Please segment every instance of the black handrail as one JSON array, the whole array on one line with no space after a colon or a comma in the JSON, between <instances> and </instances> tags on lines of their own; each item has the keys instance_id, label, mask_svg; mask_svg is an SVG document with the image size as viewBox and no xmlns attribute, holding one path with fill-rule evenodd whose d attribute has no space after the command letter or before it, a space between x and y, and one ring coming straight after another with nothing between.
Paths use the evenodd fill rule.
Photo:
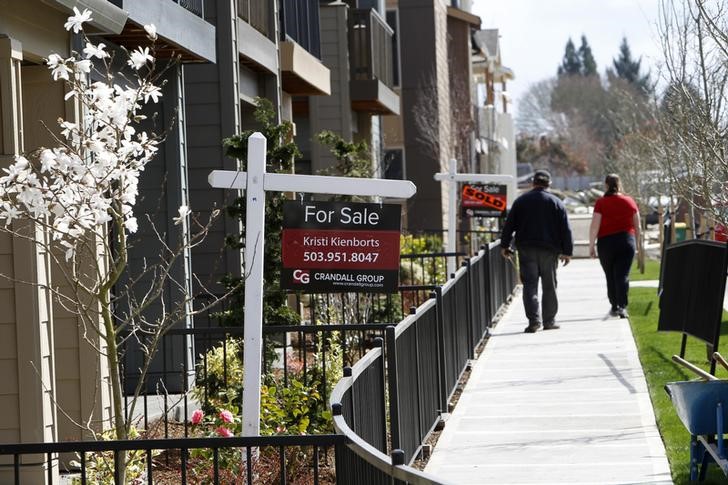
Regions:
<instances>
[{"instance_id":1,"label":"black handrail","mask_svg":"<svg viewBox=\"0 0 728 485\"><path fill-rule=\"evenodd\" d=\"M498 242L483 247L477 256L464 262L453 278L432 292L431 298L396 326L386 329L386 347L372 350L352 368L350 375L341 380L332 392L331 403L336 431L348 437L347 450L349 463L356 463L360 473L368 472L368 483L389 483L391 476L409 483L436 484L439 480L408 467L418 456L425 440L437 424L441 414L449 411L448 405L477 346L487 337L489 329L501 308L508 300L515 286L515 268L500 256ZM352 411L346 412L346 403L351 401L353 395L366 390L382 397L389 405L389 455L368 443L368 437L377 434ZM386 390L384 380L377 389L377 383L366 378L368 368L382 364L386 360ZM387 473L380 477L376 471Z\"/></svg>"}]
</instances>

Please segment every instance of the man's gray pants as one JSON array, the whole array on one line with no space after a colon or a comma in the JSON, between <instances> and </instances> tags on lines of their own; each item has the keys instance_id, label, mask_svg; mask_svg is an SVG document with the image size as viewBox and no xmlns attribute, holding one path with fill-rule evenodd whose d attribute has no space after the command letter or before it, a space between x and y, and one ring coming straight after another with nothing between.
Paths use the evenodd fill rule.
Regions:
<instances>
[{"instance_id":1,"label":"man's gray pants","mask_svg":"<svg viewBox=\"0 0 728 485\"><path fill-rule=\"evenodd\" d=\"M523 286L523 302L526 315L530 325L544 324L549 325L553 324L558 308L558 302L556 293L557 281L556 273L558 264L558 252L544 248L532 247L518 247L520 275ZM539 316L539 308L538 285L540 277L542 285L542 307L541 316Z\"/></svg>"}]
</instances>

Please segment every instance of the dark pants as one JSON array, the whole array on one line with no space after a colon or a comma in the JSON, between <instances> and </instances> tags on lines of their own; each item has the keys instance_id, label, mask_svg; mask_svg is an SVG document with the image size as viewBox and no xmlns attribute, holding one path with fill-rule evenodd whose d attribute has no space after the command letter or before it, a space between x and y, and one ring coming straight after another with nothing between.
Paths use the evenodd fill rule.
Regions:
<instances>
[{"instance_id":1,"label":"dark pants","mask_svg":"<svg viewBox=\"0 0 728 485\"><path fill-rule=\"evenodd\" d=\"M623 232L599 238L597 244L599 259L606 277L608 298L613 308L626 308L628 303L629 274L635 253L635 237L629 233Z\"/></svg>"},{"instance_id":2,"label":"dark pants","mask_svg":"<svg viewBox=\"0 0 728 485\"><path fill-rule=\"evenodd\" d=\"M556 272L558 264L558 253L549 249L532 247L518 247L520 277L523 284L523 302L526 315L531 326L542 322L546 325L553 324L558 308L558 302L556 292L557 283ZM542 289L542 305L541 318L539 314L538 286L539 278L541 279Z\"/></svg>"}]
</instances>

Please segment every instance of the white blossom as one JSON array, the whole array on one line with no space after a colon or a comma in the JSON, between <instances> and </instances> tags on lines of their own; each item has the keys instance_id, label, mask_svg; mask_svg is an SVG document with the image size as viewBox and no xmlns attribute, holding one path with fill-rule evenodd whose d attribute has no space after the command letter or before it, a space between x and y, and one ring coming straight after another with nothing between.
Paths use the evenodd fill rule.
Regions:
<instances>
[{"instance_id":1,"label":"white blossom","mask_svg":"<svg viewBox=\"0 0 728 485\"><path fill-rule=\"evenodd\" d=\"M86 74L91 72L91 61L87 59L85 60L81 60L77 61L74 63L74 67L78 72Z\"/></svg>"},{"instance_id":2,"label":"white blossom","mask_svg":"<svg viewBox=\"0 0 728 485\"><path fill-rule=\"evenodd\" d=\"M85 48L83 50L84 54L86 55L87 59L95 58L102 59L110 56L105 50L104 51L105 46L104 42L97 45L91 43L87 43Z\"/></svg>"},{"instance_id":3,"label":"white blossom","mask_svg":"<svg viewBox=\"0 0 728 485\"><path fill-rule=\"evenodd\" d=\"M54 80L62 79L69 80L69 76L71 71L64 61L55 64L57 65L52 69L52 76Z\"/></svg>"},{"instance_id":4,"label":"white blossom","mask_svg":"<svg viewBox=\"0 0 728 485\"><path fill-rule=\"evenodd\" d=\"M148 83L143 86L144 102L147 103L150 97L154 103L157 103L159 98L162 97L162 93L161 89L157 86Z\"/></svg>"},{"instance_id":5,"label":"white blossom","mask_svg":"<svg viewBox=\"0 0 728 485\"><path fill-rule=\"evenodd\" d=\"M74 33L78 33L83 27L83 23L92 20L91 14L93 13L89 10L85 8L83 12L79 12L78 7L72 7L75 15L68 17L67 21L64 25L64 28L68 31L73 30Z\"/></svg>"},{"instance_id":6,"label":"white blossom","mask_svg":"<svg viewBox=\"0 0 728 485\"><path fill-rule=\"evenodd\" d=\"M149 39L153 41L157 40L158 36L156 27L153 23L148 25L144 25L144 29L146 32Z\"/></svg>"},{"instance_id":7,"label":"white blossom","mask_svg":"<svg viewBox=\"0 0 728 485\"><path fill-rule=\"evenodd\" d=\"M83 118L74 122L58 119L63 143L56 147L42 150L33 162L22 156L16 157L15 162L0 172L0 219L7 225L19 218L43 219L52 228L50 237L61 245L67 259L72 259L89 232L106 233L105 225L114 222L130 233L138 231L138 223L133 214L133 207L137 200L140 174L158 151L159 138L137 128L144 106L148 101L157 102L162 95L160 88L145 80L139 80L137 87L115 84L113 78L88 84L88 74L92 67L92 58L102 59L108 57L103 44L86 43L83 59L65 58L53 53L46 60L54 80L64 79L69 90L68 96L75 96L83 106ZM140 47L130 54L129 64L137 70L154 61L149 49ZM75 14L65 24L66 30L81 31L84 23L91 19L89 11L80 12L74 7ZM184 219L189 213L189 208L180 208L179 219ZM153 28L146 33L157 35Z\"/></svg>"},{"instance_id":8,"label":"white blossom","mask_svg":"<svg viewBox=\"0 0 728 485\"><path fill-rule=\"evenodd\" d=\"M133 69L138 70L145 66L147 62L153 61L153 57L150 55L148 47L143 48L139 47L130 54L130 58L127 62Z\"/></svg>"},{"instance_id":9,"label":"white blossom","mask_svg":"<svg viewBox=\"0 0 728 485\"><path fill-rule=\"evenodd\" d=\"M187 217L191 212L190 208L186 205L183 205L179 207L178 212L179 216L173 218L174 224L178 225L185 221Z\"/></svg>"},{"instance_id":10,"label":"white blossom","mask_svg":"<svg viewBox=\"0 0 728 485\"><path fill-rule=\"evenodd\" d=\"M63 58L59 55L54 53L48 56L47 63L50 69L55 69L58 65L58 64L63 62Z\"/></svg>"},{"instance_id":11,"label":"white blossom","mask_svg":"<svg viewBox=\"0 0 728 485\"><path fill-rule=\"evenodd\" d=\"M131 217L127 218L124 224L127 230L131 233L133 233L137 232L138 228L137 219L134 217Z\"/></svg>"}]
</instances>

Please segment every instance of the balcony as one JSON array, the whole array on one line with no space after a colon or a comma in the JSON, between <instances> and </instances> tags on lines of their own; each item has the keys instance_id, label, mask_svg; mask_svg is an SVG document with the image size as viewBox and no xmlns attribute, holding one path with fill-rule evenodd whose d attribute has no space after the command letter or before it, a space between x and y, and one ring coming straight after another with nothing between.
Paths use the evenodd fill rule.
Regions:
<instances>
[{"instance_id":1,"label":"balcony","mask_svg":"<svg viewBox=\"0 0 728 485\"><path fill-rule=\"evenodd\" d=\"M400 114L399 97L392 89L393 85L393 65L392 40L393 32L384 19L373 9L351 9L349 13L349 50L350 72L350 88L352 103L352 109L375 114Z\"/></svg>"},{"instance_id":2,"label":"balcony","mask_svg":"<svg viewBox=\"0 0 728 485\"><path fill-rule=\"evenodd\" d=\"M204 20L204 0L110 0L110 2L128 13L128 20L122 31L116 35L106 36L109 40L130 50L142 45L148 45L148 40L142 26L151 23L155 24L159 37L156 46L157 56L162 59L179 55L183 63L198 62L215 62L215 27Z\"/></svg>"},{"instance_id":3,"label":"balcony","mask_svg":"<svg viewBox=\"0 0 728 485\"><path fill-rule=\"evenodd\" d=\"M238 16L246 22L252 27L267 38L271 38L271 9L272 5L269 0L238 0Z\"/></svg>"},{"instance_id":4,"label":"balcony","mask_svg":"<svg viewBox=\"0 0 728 485\"><path fill-rule=\"evenodd\" d=\"M293 41L320 60L320 33L319 0L281 0L280 6L281 41Z\"/></svg>"},{"instance_id":5,"label":"balcony","mask_svg":"<svg viewBox=\"0 0 728 485\"><path fill-rule=\"evenodd\" d=\"M204 0L171 0L173 1L194 14L204 19Z\"/></svg>"},{"instance_id":6,"label":"balcony","mask_svg":"<svg viewBox=\"0 0 728 485\"><path fill-rule=\"evenodd\" d=\"M281 0L280 7L281 41L279 45L282 86L284 91L292 95L306 96L313 95L329 95L331 91L330 72L320 60L320 33L319 0Z\"/></svg>"}]
</instances>

